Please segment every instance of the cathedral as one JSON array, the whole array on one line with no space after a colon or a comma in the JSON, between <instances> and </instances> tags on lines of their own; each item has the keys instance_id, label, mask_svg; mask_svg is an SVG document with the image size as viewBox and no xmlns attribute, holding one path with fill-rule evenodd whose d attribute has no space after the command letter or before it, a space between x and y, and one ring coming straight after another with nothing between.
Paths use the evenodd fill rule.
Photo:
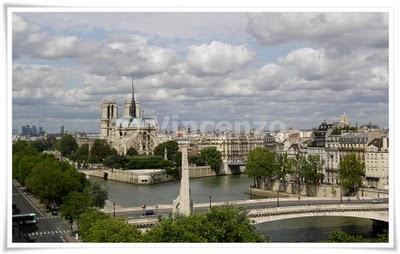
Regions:
<instances>
[{"instance_id":1,"label":"cathedral","mask_svg":"<svg viewBox=\"0 0 400 254\"><path fill-rule=\"evenodd\" d=\"M158 128L157 120L153 118L145 118L139 102L135 101L135 96L134 92L133 79L132 82L132 97L130 101L125 102L123 109L123 114L120 118L118 115L118 108L116 103L112 101L104 101L101 105L101 138L107 141L111 147L117 150L119 154L126 154L127 150L132 147L140 154L152 154L153 150L158 144L157 132Z\"/></svg>"}]
</instances>

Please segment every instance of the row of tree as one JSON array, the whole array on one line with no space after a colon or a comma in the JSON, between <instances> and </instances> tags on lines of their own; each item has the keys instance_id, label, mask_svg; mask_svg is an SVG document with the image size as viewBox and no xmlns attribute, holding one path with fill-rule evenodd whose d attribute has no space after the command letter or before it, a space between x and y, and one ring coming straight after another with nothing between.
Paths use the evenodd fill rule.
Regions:
<instances>
[{"instance_id":1,"label":"row of tree","mask_svg":"<svg viewBox=\"0 0 400 254\"><path fill-rule=\"evenodd\" d=\"M104 140L99 139L95 140L90 150L87 144L78 147L76 140L70 134L66 134L56 143L55 147L61 152L61 154L78 163L79 166L84 166L88 163L101 163L110 168L133 169L154 169L163 168L167 170L170 174L178 176L180 171L178 169L181 165L181 158L182 154L179 150L179 144L175 141L169 141L162 143L155 147L152 155L139 155L137 151L132 147L128 149L127 153L123 155L118 154L116 150L110 147L110 145ZM222 163L221 154L215 147L208 147L203 149L199 155L189 157L189 163L198 165L199 166L209 165L213 170L218 171ZM165 160L165 152L167 156L167 160Z\"/></svg>"},{"instance_id":2,"label":"row of tree","mask_svg":"<svg viewBox=\"0 0 400 254\"><path fill-rule=\"evenodd\" d=\"M290 174L292 180L298 183L298 187L302 183L306 184L307 195L309 195L309 188L319 183L323 177L322 171L323 161L319 156L297 156L294 158L289 158L286 153L276 153L264 148L257 148L249 152L246 167L245 174L254 178L254 185L256 188L260 188L262 181L266 189L271 189L275 180L282 182L285 189L287 184L287 178Z\"/></svg>"},{"instance_id":3,"label":"row of tree","mask_svg":"<svg viewBox=\"0 0 400 254\"><path fill-rule=\"evenodd\" d=\"M319 155L303 155L299 154L294 157L290 157L285 153L276 153L264 148L257 148L249 152L246 167L245 174L254 178L254 187L259 188L263 182L266 189L272 189L274 181L281 181L286 191L288 177L297 184L299 193L301 184L305 184L308 197L311 189L323 181L324 175L323 173L324 161ZM339 180L341 185L347 194L351 194L357 191L362 184L362 178L364 174L364 164L356 154L352 153L347 155L340 161L339 170Z\"/></svg>"},{"instance_id":4,"label":"row of tree","mask_svg":"<svg viewBox=\"0 0 400 254\"><path fill-rule=\"evenodd\" d=\"M52 155L48 154L43 154L37 147L35 142L18 141L13 146L13 177L22 185L44 203L49 203L56 202L59 206L61 203L61 212L64 217L71 220L79 214L82 208L87 206L96 207L103 207L107 194L107 190L103 188L98 184L92 184L85 178L84 174L80 173L67 162L59 161Z\"/></svg>"},{"instance_id":5,"label":"row of tree","mask_svg":"<svg viewBox=\"0 0 400 254\"><path fill-rule=\"evenodd\" d=\"M353 235L340 230L333 232L330 236L328 241L331 242L340 243L359 242L357 243L366 242L388 242L388 233L385 229L382 233L378 234L377 234L376 238L364 238L363 236L359 235Z\"/></svg>"},{"instance_id":6,"label":"row of tree","mask_svg":"<svg viewBox=\"0 0 400 254\"><path fill-rule=\"evenodd\" d=\"M225 205L227 206L213 207L210 211L198 213L185 217L171 218L160 218L160 223L145 233L141 233L136 227L119 218L111 217L100 212L94 209L89 209L81 214L78 219L79 232L82 240L85 242L261 242L266 240L262 234L256 230L255 226L250 222L244 209L238 208L231 205Z\"/></svg>"}]
</instances>

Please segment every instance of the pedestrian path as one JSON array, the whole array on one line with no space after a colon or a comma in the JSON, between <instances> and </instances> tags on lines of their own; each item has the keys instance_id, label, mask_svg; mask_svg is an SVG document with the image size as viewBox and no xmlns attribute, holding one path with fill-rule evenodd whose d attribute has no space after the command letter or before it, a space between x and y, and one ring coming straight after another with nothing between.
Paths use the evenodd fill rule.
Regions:
<instances>
[{"instance_id":1,"label":"pedestrian path","mask_svg":"<svg viewBox=\"0 0 400 254\"><path fill-rule=\"evenodd\" d=\"M36 220L40 220L53 219L60 218L60 216L46 215L47 216L42 217L44 216L37 217Z\"/></svg>"},{"instance_id":2,"label":"pedestrian path","mask_svg":"<svg viewBox=\"0 0 400 254\"><path fill-rule=\"evenodd\" d=\"M72 232L69 230L51 230L49 231L41 231L33 232L26 234L26 235L30 237L33 236L38 236L55 235L61 235L66 234Z\"/></svg>"}]
</instances>

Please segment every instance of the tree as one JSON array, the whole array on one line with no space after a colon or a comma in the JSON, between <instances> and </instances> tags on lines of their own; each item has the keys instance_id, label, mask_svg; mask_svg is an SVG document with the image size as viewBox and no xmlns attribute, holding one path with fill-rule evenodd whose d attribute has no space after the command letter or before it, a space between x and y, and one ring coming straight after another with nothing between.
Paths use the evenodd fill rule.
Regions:
<instances>
[{"instance_id":1,"label":"tree","mask_svg":"<svg viewBox=\"0 0 400 254\"><path fill-rule=\"evenodd\" d=\"M129 157L137 156L138 154L138 153L134 147L130 147L127 151L125 155L126 156L131 156Z\"/></svg>"},{"instance_id":2,"label":"tree","mask_svg":"<svg viewBox=\"0 0 400 254\"><path fill-rule=\"evenodd\" d=\"M127 165L128 159L124 156L123 156L116 154L112 154L114 155L109 155L106 157L105 158L103 164L108 167L113 169L126 168L126 163Z\"/></svg>"},{"instance_id":3,"label":"tree","mask_svg":"<svg viewBox=\"0 0 400 254\"><path fill-rule=\"evenodd\" d=\"M155 147L154 151L154 155L157 156L162 156L160 157L164 158L165 148L167 151L167 159L169 160L173 160L173 157L178 153L179 147L178 143L175 141L168 141L163 143L162 143Z\"/></svg>"},{"instance_id":4,"label":"tree","mask_svg":"<svg viewBox=\"0 0 400 254\"><path fill-rule=\"evenodd\" d=\"M86 242L141 242L141 232L133 225L128 224L126 221L120 218L114 218L104 214L96 210L88 210L80 215L78 221L79 228L79 232L82 238Z\"/></svg>"},{"instance_id":5,"label":"tree","mask_svg":"<svg viewBox=\"0 0 400 254\"><path fill-rule=\"evenodd\" d=\"M226 205L224 206L212 207L210 211L195 214L185 217L172 218L162 219L161 222L143 236L145 242L261 242L264 240L263 235L258 232L257 231L248 218L246 210L230 205Z\"/></svg>"},{"instance_id":6,"label":"tree","mask_svg":"<svg viewBox=\"0 0 400 254\"><path fill-rule=\"evenodd\" d=\"M360 235L352 235L340 230L337 230L331 234L328 241L331 242L341 243L356 242L388 242L388 234L387 230L383 230L383 232L379 234L378 233L376 238L364 238Z\"/></svg>"},{"instance_id":7,"label":"tree","mask_svg":"<svg viewBox=\"0 0 400 254\"><path fill-rule=\"evenodd\" d=\"M62 200L70 191L76 191L81 192L88 183L87 179L85 178L84 174L77 172L76 169L65 162L60 162L50 155L42 155L40 158L32 167L31 173L26 177L25 184L27 188L42 200L51 201L55 201L60 204Z\"/></svg>"},{"instance_id":8,"label":"tree","mask_svg":"<svg viewBox=\"0 0 400 254\"><path fill-rule=\"evenodd\" d=\"M106 200L108 196L108 192L107 189L103 188L101 184L99 183L91 183L90 186L86 187L85 191L90 197L91 195L93 205L96 207L103 208L105 204L105 200Z\"/></svg>"},{"instance_id":9,"label":"tree","mask_svg":"<svg viewBox=\"0 0 400 254\"><path fill-rule=\"evenodd\" d=\"M331 242L343 243L348 242L367 242L367 241L363 239L363 237L359 235L354 235L356 236L347 233L343 231L338 230L338 231L333 232L330 236L328 241Z\"/></svg>"},{"instance_id":10,"label":"tree","mask_svg":"<svg viewBox=\"0 0 400 254\"><path fill-rule=\"evenodd\" d=\"M321 159L319 155L309 155L306 157L301 162L301 174L306 185L306 188L307 196L310 196L310 188L311 186L315 187L315 185L319 183L323 178L324 176L322 172L323 168L324 161Z\"/></svg>"},{"instance_id":11,"label":"tree","mask_svg":"<svg viewBox=\"0 0 400 254\"><path fill-rule=\"evenodd\" d=\"M59 145L59 150L63 156L69 156L74 152L75 152L78 147L78 146L75 139L69 134L64 134L61 139Z\"/></svg>"},{"instance_id":12,"label":"tree","mask_svg":"<svg viewBox=\"0 0 400 254\"><path fill-rule=\"evenodd\" d=\"M162 168L171 167L174 165L171 161L167 161L158 156L137 156L139 157L134 157L128 161L127 165L125 166L129 169L158 169Z\"/></svg>"},{"instance_id":13,"label":"tree","mask_svg":"<svg viewBox=\"0 0 400 254\"><path fill-rule=\"evenodd\" d=\"M277 172L276 170L276 172L278 179L282 179L284 186L285 192L286 190L286 175L292 173L293 162L294 161L289 158L288 157L287 153L278 153L280 154L276 154Z\"/></svg>"},{"instance_id":14,"label":"tree","mask_svg":"<svg viewBox=\"0 0 400 254\"><path fill-rule=\"evenodd\" d=\"M97 221L101 221L109 218L109 215L106 214L94 208L88 208L86 211L80 214L77 220L78 224L78 228L80 237L85 241L87 241L87 237L89 233L89 231L92 225Z\"/></svg>"},{"instance_id":15,"label":"tree","mask_svg":"<svg viewBox=\"0 0 400 254\"><path fill-rule=\"evenodd\" d=\"M200 155L205 162L216 172L218 172L222 163L222 157L221 152L217 150L217 148L213 146L209 146L201 150L201 151Z\"/></svg>"},{"instance_id":16,"label":"tree","mask_svg":"<svg viewBox=\"0 0 400 254\"><path fill-rule=\"evenodd\" d=\"M78 219L80 215L86 211L91 207L93 206L93 201L91 197L86 193L79 192L73 191L67 195L62 205L61 206L61 210L60 210L63 217L67 219L72 221Z\"/></svg>"},{"instance_id":17,"label":"tree","mask_svg":"<svg viewBox=\"0 0 400 254\"><path fill-rule=\"evenodd\" d=\"M348 194L352 194L357 191L362 184L362 179L364 175L365 168L365 164L361 160L355 153L351 153L344 156L339 165L339 183Z\"/></svg>"},{"instance_id":18,"label":"tree","mask_svg":"<svg viewBox=\"0 0 400 254\"><path fill-rule=\"evenodd\" d=\"M104 140L98 139L96 139L93 144L89 154L89 161L93 163L99 163L103 162L106 157L110 155L116 155L117 153L117 151L116 150L111 148L109 144Z\"/></svg>"},{"instance_id":19,"label":"tree","mask_svg":"<svg viewBox=\"0 0 400 254\"><path fill-rule=\"evenodd\" d=\"M276 173L277 164L275 158L275 153L272 152L264 148L257 148L251 151L250 150L248 157L246 165L245 174L249 176L254 178L254 181L256 188L260 188L260 180L263 179L268 181L267 189L270 189L272 186L272 180Z\"/></svg>"},{"instance_id":20,"label":"tree","mask_svg":"<svg viewBox=\"0 0 400 254\"><path fill-rule=\"evenodd\" d=\"M191 156L189 154L188 159L189 164L193 164L197 166L205 166L206 164L206 163L205 159L201 156L197 155Z\"/></svg>"},{"instance_id":21,"label":"tree","mask_svg":"<svg viewBox=\"0 0 400 254\"><path fill-rule=\"evenodd\" d=\"M89 146L88 144L84 144L77 148L77 150L71 156L71 158L72 160L80 163L85 162L87 162L89 158Z\"/></svg>"}]
</instances>

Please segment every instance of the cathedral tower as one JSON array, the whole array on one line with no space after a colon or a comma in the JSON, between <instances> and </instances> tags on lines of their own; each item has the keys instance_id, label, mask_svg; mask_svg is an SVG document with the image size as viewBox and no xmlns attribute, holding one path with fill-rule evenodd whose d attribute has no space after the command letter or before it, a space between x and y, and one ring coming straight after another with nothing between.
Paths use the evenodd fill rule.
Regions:
<instances>
[{"instance_id":1,"label":"cathedral tower","mask_svg":"<svg viewBox=\"0 0 400 254\"><path fill-rule=\"evenodd\" d=\"M114 119L118 118L118 109L116 103L111 101L103 101L102 105L101 106L102 110L101 119L101 139L105 139L109 136L110 132L110 128L111 120Z\"/></svg>"}]
</instances>

